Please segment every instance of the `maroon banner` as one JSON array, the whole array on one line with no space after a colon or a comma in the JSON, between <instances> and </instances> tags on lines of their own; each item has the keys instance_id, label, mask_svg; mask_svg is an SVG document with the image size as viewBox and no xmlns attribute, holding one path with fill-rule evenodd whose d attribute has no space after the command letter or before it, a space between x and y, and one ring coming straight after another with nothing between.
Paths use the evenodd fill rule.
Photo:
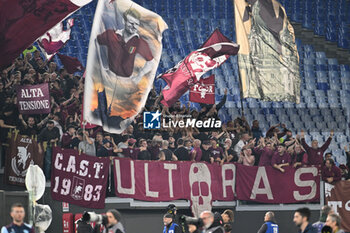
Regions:
<instances>
[{"instance_id":1,"label":"maroon banner","mask_svg":"<svg viewBox=\"0 0 350 233\"><path fill-rule=\"evenodd\" d=\"M318 167L303 167L296 169L286 166L284 174L272 167L250 167L238 164L237 165L237 176L236 181L237 199L265 203L287 203L310 202L317 202L320 198L320 176Z\"/></svg>"},{"instance_id":2,"label":"maroon banner","mask_svg":"<svg viewBox=\"0 0 350 233\"><path fill-rule=\"evenodd\" d=\"M169 162L132 160L119 158L114 160L115 190L118 197L132 198L140 200L151 201L167 201L179 199L191 200L192 208L192 212L195 214L205 210L211 209L211 204L213 200L231 201L235 200L234 191L235 193L235 170L236 168L234 164L225 164L222 166L215 164L183 162Z\"/></svg>"},{"instance_id":3,"label":"maroon banner","mask_svg":"<svg viewBox=\"0 0 350 233\"><path fill-rule=\"evenodd\" d=\"M90 1L84 0L79 1L67 0L45 1L33 1L11 0L0 1L0 68L8 65L37 39L67 16L76 10L81 6L88 3Z\"/></svg>"},{"instance_id":4,"label":"maroon banner","mask_svg":"<svg viewBox=\"0 0 350 233\"><path fill-rule=\"evenodd\" d=\"M53 148L52 163L51 188L52 198L56 200L90 208L98 208L96 209L104 208L108 174L110 161L109 158L100 158L83 154L79 155L79 151L67 149L64 150L58 147Z\"/></svg>"},{"instance_id":5,"label":"maroon banner","mask_svg":"<svg viewBox=\"0 0 350 233\"><path fill-rule=\"evenodd\" d=\"M287 166L284 174L271 167L251 167L238 164L225 164L222 166L215 164L184 162L135 161L127 159L115 159L114 167L115 183L115 190L118 197L132 198L140 200L151 201L167 201L179 199L191 200L192 205L196 205L198 209L203 208L210 208L211 202L215 200L228 201L237 200L246 200L265 203L285 203L314 202L319 201L320 195L319 187L320 179L319 171L318 167L304 167L296 169Z\"/></svg>"},{"instance_id":6,"label":"maroon banner","mask_svg":"<svg viewBox=\"0 0 350 233\"><path fill-rule=\"evenodd\" d=\"M339 181L334 184L325 183L325 191L326 203L327 205L332 207L335 213L339 214L342 220L341 223L341 228L346 232L350 232L350 182L348 181Z\"/></svg>"},{"instance_id":7,"label":"maroon banner","mask_svg":"<svg viewBox=\"0 0 350 233\"><path fill-rule=\"evenodd\" d=\"M9 144L9 148L7 151L5 170L5 177L6 183L14 185L25 186L25 179L28 168L31 164L37 165L42 168L43 162L43 153L39 153L38 149L38 145L36 141L31 138L17 134L13 133L10 140Z\"/></svg>"},{"instance_id":8,"label":"maroon banner","mask_svg":"<svg viewBox=\"0 0 350 233\"><path fill-rule=\"evenodd\" d=\"M43 114L50 113L51 109L50 102L49 88L48 83L44 83L44 84L33 85L19 86L16 87L18 107L20 113L23 114Z\"/></svg>"},{"instance_id":9,"label":"maroon banner","mask_svg":"<svg viewBox=\"0 0 350 233\"><path fill-rule=\"evenodd\" d=\"M206 78L201 80L197 83L192 86L190 90L189 98L191 102L201 103L208 104L215 104L215 76L214 74Z\"/></svg>"}]
</instances>

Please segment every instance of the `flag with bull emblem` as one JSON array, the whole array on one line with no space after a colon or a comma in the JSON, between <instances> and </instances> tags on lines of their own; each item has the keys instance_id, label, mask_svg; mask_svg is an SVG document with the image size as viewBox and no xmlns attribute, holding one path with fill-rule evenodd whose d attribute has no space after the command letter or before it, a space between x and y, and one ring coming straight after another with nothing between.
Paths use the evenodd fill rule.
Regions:
<instances>
[{"instance_id":1,"label":"flag with bull emblem","mask_svg":"<svg viewBox=\"0 0 350 233\"><path fill-rule=\"evenodd\" d=\"M42 168L43 164L43 153L39 153L38 149L38 145L37 141L33 138L13 133L10 140L9 147L7 151L5 170L5 175L6 183L14 185L25 186L25 178L28 168L30 164L37 165Z\"/></svg>"},{"instance_id":2,"label":"flag with bull emblem","mask_svg":"<svg viewBox=\"0 0 350 233\"><path fill-rule=\"evenodd\" d=\"M189 96L189 100L192 102L208 104L215 104L215 75L212 75L207 78L203 79L199 82L193 85L191 88Z\"/></svg>"},{"instance_id":3,"label":"flag with bull emblem","mask_svg":"<svg viewBox=\"0 0 350 233\"><path fill-rule=\"evenodd\" d=\"M71 28L74 24L74 19L70 19L68 20L67 21L67 28L65 31L63 28L63 23L61 22L56 25L38 39L38 43L40 47L41 50L46 57L47 60L50 60L67 42L70 38L71 30Z\"/></svg>"},{"instance_id":4,"label":"flag with bull emblem","mask_svg":"<svg viewBox=\"0 0 350 233\"><path fill-rule=\"evenodd\" d=\"M84 105L84 119L91 123L103 126L103 129L111 133L121 133L133 120L139 113L144 106L152 86L161 55L162 47L162 32L167 29L167 25L160 16L153 12L148 10L129 0L104 0L99 2L96 9L94 21L91 33L86 70Z\"/></svg>"},{"instance_id":5,"label":"flag with bull emblem","mask_svg":"<svg viewBox=\"0 0 350 233\"><path fill-rule=\"evenodd\" d=\"M202 75L208 71L218 67L226 61L230 55L236 55L239 49L239 45L231 41L226 37L217 29L216 29L201 47L201 48L190 53L186 58L179 62L176 66L158 77L161 78L167 82L167 86L162 91L163 99L160 103L168 107L172 106L178 99L196 83L200 81Z\"/></svg>"},{"instance_id":6,"label":"flag with bull emblem","mask_svg":"<svg viewBox=\"0 0 350 233\"><path fill-rule=\"evenodd\" d=\"M275 0L268 1L264 0L235 0L235 18L237 43L241 46L238 55L238 63L244 98L256 98L265 101L286 101L300 103L300 88L299 59L297 49L295 42L294 30L287 18L285 10L279 2Z\"/></svg>"}]
</instances>

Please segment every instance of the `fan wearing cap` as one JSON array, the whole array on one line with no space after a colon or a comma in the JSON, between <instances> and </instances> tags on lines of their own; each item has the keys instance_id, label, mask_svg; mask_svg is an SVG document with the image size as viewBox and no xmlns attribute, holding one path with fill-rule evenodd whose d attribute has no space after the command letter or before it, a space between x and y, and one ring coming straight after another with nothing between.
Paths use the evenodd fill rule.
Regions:
<instances>
[{"instance_id":1,"label":"fan wearing cap","mask_svg":"<svg viewBox=\"0 0 350 233\"><path fill-rule=\"evenodd\" d=\"M103 146L98 149L96 156L99 157L108 157L112 155L111 145L112 143L111 141L105 138L104 140L103 138L102 144L103 142Z\"/></svg>"},{"instance_id":2,"label":"fan wearing cap","mask_svg":"<svg viewBox=\"0 0 350 233\"><path fill-rule=\"evenodd\" d=\"M140 154L140 150L139 148L135 148L136 139L132 138L131 137L128 141L128 147L126 148L120 149L122 148L116 148L112 151L115 153L122 153L126 158L130 158L134 160L136 160L138 157L139 152Z\"/></svg>"},{"instance_id":3,"label":"fan wearing cap","mask_svg":"<svg viewBox=\"0 0 350 233\"><path fill-rule=\"evenodd\" d=\"M174 222L173 215L170 213L166 213L163 217L164 228L163 229L163 233L180 233L182 232L180 227Z\"/></svg>"},{"instance_id":4,"label":"fan wearing cap","mask_svg":"<svg viewBox=\"0 0 350 233\"><path fill-rule=\"evenodd\" d=\"M277 146L277 151L273 154L271 162L272 166L283 173L285 172L284 168L282 167L289 166L291 162L291 155L287 152L286 151L286 145L282 143Z\"/></svg>"}]
</instances>

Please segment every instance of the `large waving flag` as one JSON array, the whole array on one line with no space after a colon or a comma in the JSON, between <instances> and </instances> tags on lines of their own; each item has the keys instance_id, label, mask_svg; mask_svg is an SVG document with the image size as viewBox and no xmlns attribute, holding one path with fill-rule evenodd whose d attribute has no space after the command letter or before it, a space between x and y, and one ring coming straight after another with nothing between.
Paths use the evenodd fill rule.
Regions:
<instances>
[{"instance_id":1,"label":"large waving flag","mask_svg":"<svg viewBox=\"0 0 350 233\"><path fill-rule=\"evenodd\" d=\"M152 87L157 67L158 67L162 49L162 44L161 40L163 31L167 29L167 25L160 16L153 12L148 10L129 0L100 0L97 6L90 39L85 82L84 111L84 119L93 124L102 125L104 130L113 133L121 133L132 121L142 109L146 101L148 94Z\"/></svg>"},{"instance_id":2,"label":"large waving flag","mask_svg":"<svg viewBox=\"0 0 350 233\"><path fill-rule=\"evenodd\" d=\"M0 68L10 65L14 59L18 56L35 41L50 29L65 18L81 7L92 1L93 0L69 0L41 1L31 0L27 1L19 0L2 0L0 3Z\"/></svg>"},{"instance_id":3,"label":"large waving flag","mask_svg":"<svg viewBox=\"0 0 350 233\"><path fill-rule=\"evenodd\" d=\"M237 43L241 46L238 55L238 62L243 94L243 98L257 98L266 101L286 101L300 103L300 88L299 59L294 34L294 30L292 26L289 22L284 8L275 0L234 0Z\"/></svg>"},{"instance_id":4,"label":"large waving flag","mask_svg":"<svg viewBox=\"0 0 350 233\"><path fill-rule=\"evenodd\" d=\"M216 29L201 47L201 48L190 53L186 58L179 62L176 66L162 74L158 76L167 82L167 86L162 91L163 99L160 103L168 107L172 106L178 99L196 83L200 81L202 75L208 71L218 67L227 60L230 55L236 55L239 49L239 45L231 41L226 37L217 29Z\"/></svg>"},{"instance_id":5,"label":"large waving flag","mask_svg":"<svg viewBox=\"0 0 350 233\"><path fill-rule=\"evenodd\" d=\"M65 44L70 38L71 30L71 28L74 24L74 19L69 19L67 22L67 29L63 31L63 23L61 22L56 25L42 36L38 39L38 43L42 51L48 60L50 60Z\"/></svg>"}]
</instances>

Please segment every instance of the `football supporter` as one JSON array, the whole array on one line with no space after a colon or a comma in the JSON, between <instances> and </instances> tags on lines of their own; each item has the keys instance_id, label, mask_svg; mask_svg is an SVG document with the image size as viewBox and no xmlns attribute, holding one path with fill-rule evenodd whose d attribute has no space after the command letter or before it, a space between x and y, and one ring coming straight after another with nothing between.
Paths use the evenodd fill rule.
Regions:
<instances>
[{"instance_id":1,"label":"football supporter","mask_svg":"<svg viewBox=\"0 0 350 233\"><path fill-rule=\"evenodd\" d=\"M318 146L318 142L317 140L313 140L312 142L312 146L311 147L308 145L307 144L304 137L304 132L305 131L301 130L301 143L303 147L306 151L308 155L308 160L310 165L322 165L323 163L323 155L329 146L334 134L334 133L333 129L330 133L330 135L326 142L320 147Z\"/></svg>"}]
</instances>

